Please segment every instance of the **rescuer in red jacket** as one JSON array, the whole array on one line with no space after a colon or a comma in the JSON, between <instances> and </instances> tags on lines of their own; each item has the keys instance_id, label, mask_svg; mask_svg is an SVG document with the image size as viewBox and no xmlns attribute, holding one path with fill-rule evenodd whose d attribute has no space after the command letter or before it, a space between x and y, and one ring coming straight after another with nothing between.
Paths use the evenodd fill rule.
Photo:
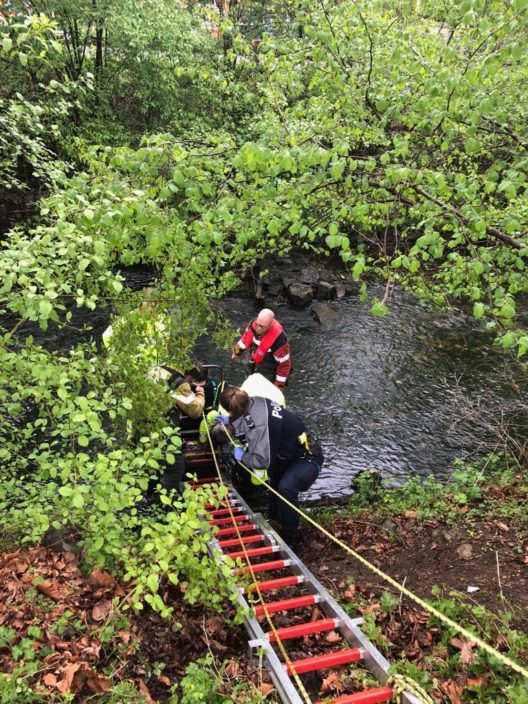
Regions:
<instances>
[{"instance_id":1,"label":"rescuer in red jacket","mask_svg":"<svg viewBox=\"0 0 528 704\"><path fill-rule=\"evenodd\" d=\"M255 320L250 321L244 333L233 349L233 360L245 350L250 350L250 358L253 365L253 371L258 372L274 383L279 388L284 387L291 371L290 346L281 324L275 318L274 312L269 309L262 309Z\"/></svg>"}]
</instances>

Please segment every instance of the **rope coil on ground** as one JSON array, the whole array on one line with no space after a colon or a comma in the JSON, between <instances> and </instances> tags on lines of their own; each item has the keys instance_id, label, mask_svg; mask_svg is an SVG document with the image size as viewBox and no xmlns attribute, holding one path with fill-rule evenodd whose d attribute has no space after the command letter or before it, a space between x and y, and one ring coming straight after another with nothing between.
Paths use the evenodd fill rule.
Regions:
<instances>
[{"instance_id":1,"label":"rope coil on ground","mask_svg":"<svg viewBox=\"0 0 528 704\"><path fill-rule=\"evenodd\" d=\"M409 693L422 700L423 704L436 704L430 696L415 680L407 676L396 673L389 678L385 685L392 687L393 693L393 698L396 704L400 704L403 693L405 692Z\"/></svg>"}]
</instances>

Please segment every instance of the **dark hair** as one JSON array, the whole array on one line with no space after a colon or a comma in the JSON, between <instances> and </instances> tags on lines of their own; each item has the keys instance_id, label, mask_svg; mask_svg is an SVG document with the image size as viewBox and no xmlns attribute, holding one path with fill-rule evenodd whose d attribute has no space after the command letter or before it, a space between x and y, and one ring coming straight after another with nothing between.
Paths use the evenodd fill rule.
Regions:
<instances>
[{"instance_id":1,"label":"dark hair","mask_svg":"<svg viewBox=\"0 0 528 704\"><path fill-rule=\"evenodd\" d=\"M202 381L206 380L207 376L207 370L204 369L203 365L204 363L200 360L193 360L193 367L183 373L187 382L196 381Z\"/></svg>"},{"instance_id":2,"label":"dark hair","mask_svg":"<svg viewBox=\"0 0 528 704\"><path fill-rule=\"evenodd\" d=\"M220 404L233 418L237 418L247 412L250 402L250 398L246 392L242 389L237 387L229 387L223 391L220 397Z\"/></svg>"}]
</instances>

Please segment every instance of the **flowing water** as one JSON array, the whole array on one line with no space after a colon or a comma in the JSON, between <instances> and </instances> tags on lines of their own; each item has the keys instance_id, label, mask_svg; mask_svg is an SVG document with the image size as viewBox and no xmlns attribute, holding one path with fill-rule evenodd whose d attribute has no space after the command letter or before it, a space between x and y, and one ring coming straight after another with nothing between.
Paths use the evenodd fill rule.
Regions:
<instances>
[{"instance_id":1,"label":"flowing water","mask_svg":"<svg viewBox=\"0 0 528 704\"><path fill-rule=\"evenodd\" d=\"M467 460L492 449L494 437L485 426L494 422L521 402L523 383L519 367L493 345L493 334L472 318L461 314L434 312L407 293L396 292L387 318L372 317L368 305L354 296L328 303L340 316L330 328L324 328L310 315L310 308L296 309L284 304L274 308L291 341L294 370L285 393L288 407L299 413L323 445L326 458L323 472L308 494L309 499L350 494L352 479L362 470L370 468L380 472L386 484L395 484L412 475L449 477L455 458ZM81 312L79 323L89 323L93 331L80 334L68 329L36 334L40 344L62 351L81 338L99 339L109 320L109 311ZM223 365L227 382L239 385L245 378L245 366L231 361L229 351L215 349L209 340L202 340L196 354L207 362ZM228 298L219 304L236 328L242 329L258 310L255 300L247 298ZM146 274L127 276L129 284L138 289L147 282ZM373 284L369 294L381 297L382 289ZM22 336L36 330L21 329Z\"/></svg>"},{"instance_id":2,"label":"flowing water","mask_svg":"<svg viewBox=\"0 0 528 704\"><path fill-rule=\"evenodd\" d=\"M328 304L340 315L335 324L325 329L311 316L309 308L299 310L286 306L274 308L291 341L294 370L285 392L288 407L298 412L323 444L326 458L322 473L307 498L350 494L353 477L362 470L370 468L380 472L386 484L395 484L412 475L449 477L455 458L468 460L492 448L495 438L486 426L497 421L505 411L512 410L519 402L521 370L493 344L493 335L472 318L461 314L443 314L419 304L414 296L400 292L391 301L389 317L377 318L370 315L369 304L350 297ZM241 330L258 309L251 299L231 299L223 302L222 309ZM229 382L242 383L246 368L231 361L228 353L215 351L205 343L199 351L208 361L212 356L223 365Z\"/></svg>"}]
</instances>

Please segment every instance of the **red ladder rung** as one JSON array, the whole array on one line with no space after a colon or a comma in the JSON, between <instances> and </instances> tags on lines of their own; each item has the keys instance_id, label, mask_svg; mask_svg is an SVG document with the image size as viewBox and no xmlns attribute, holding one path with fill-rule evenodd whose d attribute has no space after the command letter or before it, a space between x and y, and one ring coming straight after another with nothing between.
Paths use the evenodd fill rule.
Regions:
<instances>
[{"instance_id":1,"label":"red ladder rung","mask_svg":"<svg viewBox=\"0 0 528 704\"><path fill-rule=\"evenodd\" d=\"M319 595L307 595L304 596L287 599L274 602L270 602L265 604L267 612L270 613L281 611L285 611L312 605L317 603L321 600ZM256 605L254 608L257 617L263 616L265 614L264 605Z\"/></svg>"},{"instance_id":2,"label":"red ladder rung","mask_svg":"<svg viewBox=\"0 0 528 704\"><path fill-rule=\"evenodd\" d=\"M340 651L311 657L300 660L292 661L287 667L288 674L291 675L293 670L299 674L335 667L357 661L362 660L362 652L357 648Z\"/></svg>"},{"instance_id":3,"label":"red ladder rung","mask_svg":"<svg viewBox=\"0 0 528 704\"><path fill-rule=\"evenodd\" d=\"M272 554L280 551L280 546L276 545L265 546L265 547L250 549L246 551L238 551L225 553L225 555L229 557L234 560L241 558L250 557L248 558L254 557Z\"/></svg>"},{"instance_id":4,"label":"red ladder rung","mask_svg":"<svg viewBox=\"0 0 528 704\"><path fill-rule=\"evenodd\" d=\"M243 567L234 569L234 574L253 573L264 572L271 571L284 568L291 565L291 560L286 560L281 560L270 561L261 563L247 565Z\"/></svg>"},{"instance_id":5,"label":"red ladder rung","mask_svg":"<svg viewBox=\"0 0 528 704\"><path fill-rule=\"evenodd\" d=\"M231 509L227 508L215 509L208 512L210 516L225 516L240 512L243 510L241 507L232 507Z\"/></svg>"},{"instance_id":6,"label":"red ladder rung","mask_svg":"<svg viewBox=\"0 0 528 704\"><path fill-rule=\"evenodd\" d=\"M300 624L293 626L280 628L276 629L276 633L271 631L267 633L268 638L270 642L275 642L277 637L281 640L296 638L323 632L330 631L338 627L339 621L338 619L329 618Z\"/></svg>"},{"instance_id":7,"label":"red ladder rung","mask_svg":"<svg viewBox=\"0 0 528 704\"><path fill-rule=\"evenodd\" d=\"M257 529L257 525L252 523L245 525L237 525L229 527L216 530L214 534L216 538L217 537L225 536L244 532L248 532Z\"/></svg>"},{"instance_id":8,"label":"red ladder rung","mask_svg":"<svg viewBox=\"0 0 528 704\"><path fill-rule=\"evenodd\" d=\"M219 547L223 548L228 547L238 546L242 543L244 544L248 544L257 542L261 542L265 540L265 536L262 534L258 534L253 536L247 536L240 538L231 539L219 541Z\"/></svg>"},{"instance_id":9,"label":"red ladder rung","mask_svg":"<svg viewBox=\"0 0 528 704\"><path fill-rule=\"evenodd\" d=\"M319 701L315 704L380 704L384 702L390 702L393 695L393 692L391 688L387 686L368 690L349 695L344 695L332 700Z\"/></svg>"},{"instance_id":10,"label":"red ladder rung","mask_svg":"<svg viewBox=\"0 0 528 704\"><path fill-rule=\"evenodd\" d=\"M218 482L218 477L214 476L210 477L199 478L192 483L196 484L211 483Z\"/></svg>"},{"instance_id":11,"label":"red ladder rung","mask_svg":"<svg viewBox=\"0 0 528 704\"><path fill-rule=\"evenodd\" d=\"M243 588L243 593L253 592L257 590L257 585L259 591L265 591L290 586L298 585L304 581L304 576L293 575L285 577L261 581L251 585L248 589Z\"/></svg>"},{"instance_id":12,"label":"red ladder rung","mask_svg":"<svg viewBox=\"0 0 528 704\"><path fill-rule=\"evenodd\" d=\"M241 522L245 520L249 520L249 514L242 514L244 515L231 516L227 516L207 521L209 524L213 526L217 525L218 526L227 524L235 522L236 523Z\"/></svg>"}]
</instances>

